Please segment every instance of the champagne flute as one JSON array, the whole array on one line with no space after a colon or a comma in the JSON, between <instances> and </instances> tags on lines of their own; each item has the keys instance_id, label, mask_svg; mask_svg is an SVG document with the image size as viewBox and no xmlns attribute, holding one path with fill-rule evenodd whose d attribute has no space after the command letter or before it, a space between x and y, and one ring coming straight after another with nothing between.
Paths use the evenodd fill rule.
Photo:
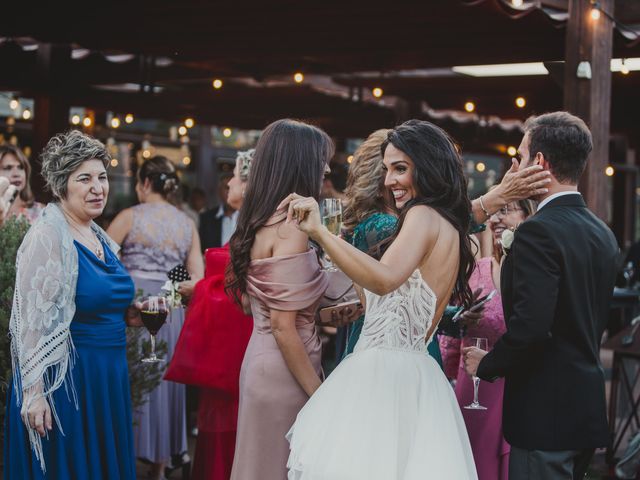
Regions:
<instances>
[{"instance_id":1,"label":"champagne flute","mask_svg":"<svg viewBox=\"0 0 640 480\"><path fill-rule=\"evenodd\" d=\"M148 296L143 298L139 306L141 313L140 313L142 322L150 334L151 350L148 356L140 360L145 363L156 363L164 361L157 357L155 352L156 344L156 335L165 322L168 314L168 310L166 298L162 296Z\"/></svg>"},{"instance_id":2,"label":"champagne flute","mask_svg":"<svg viewBox=\"0 0 640 480\"><path fill-rule=\"evenodd\" d=\"M474 388L474 397L472 403L464 407L465 409L474 410L487 410L487 408L483 406L479 403L478 396L478 392L479 388L480 378L474 375L472 377ZM486 351L488 350L488 342L487 338L469 337L464 339L464 347L475 347L481 350Z\"/></svg>"},{"instance_id":3,"label":"champagne flute","mask_svg":"<svg viewBox=\"0 0 640 480\"><path fill-rule=\"evenodd\" d=\"M323 224L333 235L340 235L342 227L342 202L336 198L326 198L321 201L320 208ZM324 270L328 272L334 272L339 270L331 261L329 257L325 253L325 263Z\"/></svg>"}]
</instances>

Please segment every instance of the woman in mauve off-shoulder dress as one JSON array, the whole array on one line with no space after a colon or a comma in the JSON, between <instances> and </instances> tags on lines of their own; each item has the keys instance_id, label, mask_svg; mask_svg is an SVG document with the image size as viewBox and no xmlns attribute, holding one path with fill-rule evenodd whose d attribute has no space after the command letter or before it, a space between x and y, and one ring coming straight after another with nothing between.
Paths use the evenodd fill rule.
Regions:
<instances>
[{"instance_id":1,"label":"woman in mauve off-shoulder dress","mask_svg":"<svg viewBox=\"0 0 640 480\"><path fill-rule=\"evenodd\" d=\"M318 303L328 284L328 279L320 267L315 251L309 249L307 236L291 224L285 223L286 212L276 212L277 205L291 192L306 192L307 196L318 197L323 176L333 153L333 143L323 131L303 123L290 120L279 120L268 126L258 142L236 231L230 242L231 264L228 270L227 287L237 301L250 306L254 321L254 327L241 369L237 438L231 480L286 480L289 444L285 437L300 410L321 383L321 343L315 331L314 316Z\"/></svg>"}]
</instances>

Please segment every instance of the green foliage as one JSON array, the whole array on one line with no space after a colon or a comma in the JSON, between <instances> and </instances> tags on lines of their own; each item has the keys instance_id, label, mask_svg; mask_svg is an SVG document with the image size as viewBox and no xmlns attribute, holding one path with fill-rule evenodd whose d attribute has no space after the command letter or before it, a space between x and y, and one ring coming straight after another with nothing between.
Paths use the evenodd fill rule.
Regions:
<instances>
[{"instance_id":1,"label":"green foliage","mask_svg":"<svg viewBox=\"0 0 640 480\"><path fill-rule=\"evenodd\" d=\"M166 367L166 362L150 363L144 363L140 360L149 355L150 349L150 341L147 339L149 335L147 331L143 328L137 327L129 327L127 330L127 344L126 353L129 371L129 376L133 410L145 404L147 394L157 387L161 381ZM167 344L163 341L156 341L156 354L158 358L165 358L167 351Z\"/></svg>"},{"instance_id":2,"label":"green foliage","mask_svg":"<svg viewBox=\"0 0 640 480\"><path fill-rule=\"evenodd\" d=\"M29 227L28 222L22 218L9 217L0 228L0 423L4 425L6 390L11 377L11 365L10 344L8 334L15 281L15 262L17 251Z\"/></svg>"}]
</instances>

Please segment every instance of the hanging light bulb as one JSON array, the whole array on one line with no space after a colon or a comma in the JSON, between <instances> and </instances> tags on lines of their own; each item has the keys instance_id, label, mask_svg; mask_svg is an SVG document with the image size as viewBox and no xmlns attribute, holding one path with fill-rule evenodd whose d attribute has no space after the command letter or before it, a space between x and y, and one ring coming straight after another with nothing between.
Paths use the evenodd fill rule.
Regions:
<instances>
[{"instance_id":1,"label":"hanging light bulb","mask_svg":"<svg viewBox=\"0 0 640 480\"><path fill-rule=\"evenodd\" d=\"M116 167L118 166L119 162L117 158L112 158L110 165L115 168Z\"/></svg>"},{"instance_id":2,"label":"hanging light bulb","mask_svg":"<svg viewBox=\"0 0 640 480\"><path fill-rule=\"evenodd\" d=\"M599 7L599 4L596 2L594 2L590 14L592 20L596 21L600 18L601 14Z\"/></svg>"},{"instance_id":3,"label":"hanging light bulb","mask_svg":"<svg viewBox=\"0 0 640 480\"><path fill-rule=\"evenodd\" d=\"M212 83L212 85L214 89L218 89L222 88L223 84L223 81L220 79L214 79Z\"/></svg>"},{"instance_id":4,"label":"hanging light bulb","mask_svg":"<svg viewBox=\"0 0 640 480\"><path fill-rule=\"evenodd\" d=\"M191 158L188 156L184 156L182 160L183 165L187 166L190 165L191 161Z\"/></svg>"},{"instance_id":5,"label":"hanging light bulb","mask_svg":"<svg viewBox=\"0 0 640 480\"><path fill-rule=\"evenodd\" d=\"M611 166L610 165L605 168L605 175L609 176L610 177L614 175L615 171L615 169Z\"/></svg>"},{"instance_id":6,"label":"hanging light bulb","mask_svg":"<svg viewBox=\"0 0 640 480\"><path fill-rule=\"evenodd\" d=\"M133 114L130 113L125 116L125 123L129 124L133 123L134 119L134 118Z\"/></svg>"},{"instance_id":7,"label":"hanging light bulb","mask_svg":"<svg viewBox=\"0 0 640 480\"><path fill-rule=\"evenodd\" d=\"M12 98L9 103L10 108L11 110L15 110L18 109L19 105L20 105L18 100L16 98Z\"/></svg>"},{"instance_id":8,"label":"hanging light bulb","mask_svg":"<svg viewBox=\"0 0 640 480\"><path fill-rule=\"evenodd\" d=\"M193 118L187 118L184 123L187 128L192 128L195 124L195 122Z\"/></svg>"},{"instance_id":9,"label":"hanging light bulb","mask_svg":"<svg viewBox=\"0 0 640 480\"><path fill-rule=\"evenodd\" d=\"M76 114L77 115L73 115L71 119L71 123L74 125L79 125L81 121L81 120L80 116Z\"/></svg>"},{"instance_id":10,"label":"hanging light bulb","mask_svg":"<svg viewBox=\"0 0 640 480\"><path fill-rule=\"evenodd\" d=\"M514 157L516 155L517 151L517 149L513 146L509 146L507 149L507 153L510 157Z\"/></svg>"},{"instance_id":11,"label":"hanging light bulb","mask_svg":"<svg viewBox=\"0 0 640 480\"><path fill-rule=\"evenodd\" d=\"M376 87L372 89L372 93L374 97L378 98L382 97L383 93L384 93L382 88L378 87Z\"/></svg>"},{"instance_id":12,"label":"hanging light bulb","mask_svg":"<svg viewBox=\"0 0 640 480\"><path fill-rule=\"evenodd\" d=\"M469 101L465 103L464 107L466 111L470 113L474 111L475 111L476 106L474 102L470 101Z\"/></svg>"},{"instance_id":13,"label":"hanging light bulb","mask_svg":"<svg viewBox=\"0 0 640 480\"><path fill-rule=\"evenodd\" d=\"M524 108L526 105L526 100L524 97L520 96L515 99L515 103L518 108Z\"/></svg>"},{"instance_id":14,"label":"hanging light bulb","mask_svg":"<svg viewBox=\"0 0 640 480\"><path fill-rule=\"evenodd\" d=\"M32 115L32 111L27 108L28 109L24 109L22 113L22 117L24 120L28 120L31 119Z\"/></svg>"},{"instance_id":15,"label":"hanging light bulb","mask_svg":"<svg viewBox=\"0 0 640 480\"><path fill-rule=\"evenodd\" d=\"M625 62L625 61L624 57L621 61L621 65L620 72L624 75L628 75L630 71L628 67Z\"/></svg>"},{"instance_id":16,"label":"hanging light bulb","mask_svg":"<svg viewBox=\"0 0 640 480\"><path fill-rule=\"evenodd\" d=\"M232 133L232 130L229 128L224 128L222 134L223 132L223 136L227 138L231 137Z\"/></svg>"},{"instance_id":17,"label":"hanging light bulb","mask_svg":"<svg viewBox=\"0 0 640 480\"><path fill-rule=\"evenodd\" d=\"M187 135L187 127L183 126L180 126L178 129L178 131L179 135L183 136Z\"/></svg>"},{"instance_id":18,"label":"hanging light bulb","mask_svg":"<svg viewBox=\"0 0 640 480\"><path fill-rule=\"evenodd\" d=\"M476 165L476 170L479 172L484 172L486 168L486 165L482 162L478 162Z\"/></svg>"},{"instance_id":19,"label":"hanging light bulb","mask_svg":"<svg viewBox=\"0 0 640 480\"><path fill-rule=\"evenodd\" d=\"M93 122L90 116L85 116L82 122L85 127L89 127L91 126Z\"/></svg>"},{"instance_id":20,"label":"hanging light bulb","mask_svg":"<svg viewBox=\"0 0 640 480\"><path fill-rule=\"evenodd\" d=\"M301 84L304 80L304 75L300 72L296 72L293 77L294 81L299 84L300 82Z\"/></svg>"},{"instance_id":21,"label":"hanging light bulb","mask_svg":"<svg viewBox=\"0 0 640 480\"><path fill-rule=\"evenodd\" d=\"M121 123L120 119L117 117L113 117L111 120L111 127L115 129L119 128L119 127Z\"/></svg>"}]
</instances>

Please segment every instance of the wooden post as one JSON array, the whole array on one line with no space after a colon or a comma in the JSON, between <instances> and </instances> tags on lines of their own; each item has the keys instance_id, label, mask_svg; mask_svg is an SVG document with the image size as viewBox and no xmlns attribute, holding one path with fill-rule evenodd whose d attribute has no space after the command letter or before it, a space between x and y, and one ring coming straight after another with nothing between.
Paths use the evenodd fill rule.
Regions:
<instances>
[{"instance_id":1,"label":"wooden post","mask_svg":"<svg viewBox=\"0 0 640 480\"><path fill-rule=\"evenodd\" d=\"M610 65L612 54L613 32L613 22L603 12L597 20L591 17L592 4L590 0L569 0L569 19L567 26L565 49L564 103L565 109L582 118L589 126L593 136L594 148L581 181L579 188L585 198L590 209L603 220L607 221L607 206L610 200L607 196L606 178L604 171L609 162L609 137L611 98L611 76ZM580 62L588 62L591 72L591 78L578 78L577 72ZM614 0L597 0L601 10L613 16L614 12Z\"/></svg>"},{"instance_id":2,"label":"wooden post","mask_svg":"<svg viewBox=\"0 0 640 480\"><path fill-rule=\"evenodd\" d=\"M68 119L69 107L63 92L66 83L70 80L64 76L68 73L71 52L69 46L60 46L48 44L40 44L38 50L37 64L38 78L38 86L37 91L34 95L34 109L32 158L33 172L31 184L37 200L46 201L50 200L50 195L44 191L44 181L40 174L41 170L39 155L51 136L69 129Z\"/></svg>"}]
</instances>

